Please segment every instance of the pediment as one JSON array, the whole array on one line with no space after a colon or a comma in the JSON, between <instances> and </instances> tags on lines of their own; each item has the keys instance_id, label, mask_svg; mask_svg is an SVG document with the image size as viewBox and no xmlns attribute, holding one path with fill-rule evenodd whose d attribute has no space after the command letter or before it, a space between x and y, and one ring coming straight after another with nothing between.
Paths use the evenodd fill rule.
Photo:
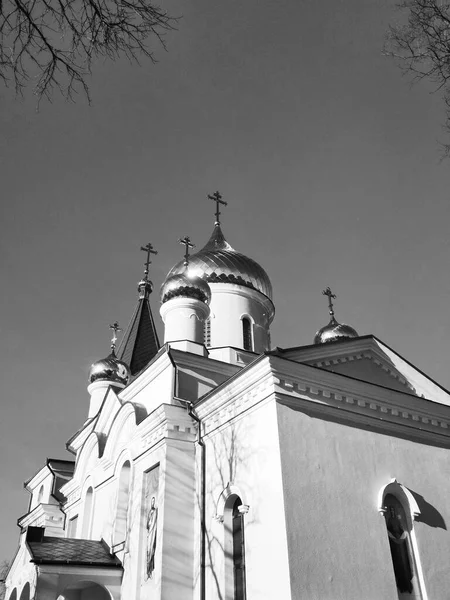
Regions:
<instances>
[{"instance_id":1,"label":"pediment","mask_svg":"<svg viewBox=\"0 0 450 600\"><path fill-rule=\"evenodd\" d=\"M450 393L435 382L385 344L373 336L365 336L358 338L332 343L288 349L277 349L276 353L285 358L305 364L394 390L410 394L445 404L450 405Z\"/></svg>"}]
</instances>

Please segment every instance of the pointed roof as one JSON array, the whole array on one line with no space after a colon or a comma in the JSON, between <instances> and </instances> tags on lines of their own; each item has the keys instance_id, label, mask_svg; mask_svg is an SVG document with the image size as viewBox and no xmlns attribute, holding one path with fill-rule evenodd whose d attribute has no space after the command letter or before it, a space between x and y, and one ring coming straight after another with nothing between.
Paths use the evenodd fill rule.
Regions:
<instances>
[{"instance_id":1,"label":"pointed roof","mask_svg":"<svg viewBox=\"0 0 450 600\"><path fill-rule=\"evenodd\" d=\"M138 284L139 296L138 303L125 333L121 341L117 354L119 359L127 364L129 367L133 378L148 364L157 353L160 347L157 333L150 305L149 298L152 288L151 281L144 279Z\"/></svg>"}]
</instances>

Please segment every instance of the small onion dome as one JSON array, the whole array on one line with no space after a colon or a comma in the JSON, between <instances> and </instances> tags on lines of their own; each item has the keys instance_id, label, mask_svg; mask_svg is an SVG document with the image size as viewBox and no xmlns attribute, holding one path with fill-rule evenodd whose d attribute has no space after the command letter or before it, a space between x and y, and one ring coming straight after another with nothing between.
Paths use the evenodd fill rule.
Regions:
<instances>
[{"instance_id":1,"label":"small onion dome","mask_svg":"<svg viewBox=\"0 0 450 600\"><path fill-rule=\"evenodd\" d=\"M175 297L184 297L197 299L209 305L211 298L211 290L207 282L193 272L188 268L181 273L177 273L167 277L161 288L160 296L162 304Z\"/></svg>"},{"instance_id":2,"label":"small onion dome","mask_svg":"<svg viewBox=\"0 0 450 600\"><path fill-rule=\"evenodd\" d=\"M320 344L358 337L358 334L355 329L348 325L338 323L335 318L331 316L330 322L325 326L318 330L314 338L314 344Z\"/></svg>"},{"instance_id":3,"label":"small onion dome","mask_svg":"<svg viewBox=\"0 0 450 600\"><path fill-rule=\"evenodd\" d=\"M117 382L125 385L128 383L130 376L130 369L124 362L118 359L113 350L109 356L94 363L92 365L89 372L89 383L92 383L96 381L102 381Z\"/></svg>"}]
</instances>

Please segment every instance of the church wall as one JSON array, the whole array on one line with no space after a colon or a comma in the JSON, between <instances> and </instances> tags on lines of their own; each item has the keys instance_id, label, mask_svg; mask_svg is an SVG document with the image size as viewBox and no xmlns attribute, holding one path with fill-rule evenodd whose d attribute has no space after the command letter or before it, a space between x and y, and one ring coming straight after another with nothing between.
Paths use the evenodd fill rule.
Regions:
<instances>
[{"instance_id":1,"label":"church wall","mask_svg":"<svg viewBox=\"0 0 450 600\"><path fill-rule=\"evenodd\" d=\"M384 518L378 514L377 502L380 489L394 478L415 494L422 496L422 516L425 521L414 524L428 598L446 598L450 582L447 565L450 548L450 540L446 528L450 522L449 508L450 480L442 475L448 472L448 451L409 440L310 416L301 411L280 403L277 407L292 590L292 599L345 600L398 600Z\"/></svg>"},{"instance_id":2,"label":"church wall","mask_svg":"<svg viewBox=\"0 0 450 600\"><path fill-rule=\"evenodd\" d=\"M224 499L221 495L227 488L239 494L243 503L249 505L249 512L244 516L245 528L246 575L247 597L252 600L273 600L277 598L290 600L290 595L284 511L275 402L266 402L236 418L229 414L229 421L205 438L207 479L206 498L206 525L207 529L206 552L207 565L206 574L207 598L222 598L228 600L232 597L226 586L226 567L223 548L225 532L225 525L221 520L224 510Z\"/></svg>"}]
</instances>

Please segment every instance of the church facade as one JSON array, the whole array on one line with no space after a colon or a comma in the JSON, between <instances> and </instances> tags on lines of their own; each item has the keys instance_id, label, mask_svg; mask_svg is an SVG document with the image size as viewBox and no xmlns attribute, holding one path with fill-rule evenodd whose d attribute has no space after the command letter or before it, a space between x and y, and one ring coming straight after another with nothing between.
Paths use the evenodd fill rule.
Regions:
<instances>
[{"instance_id":1,"label":"church facade","mask_svg":"<svg viewBox=\"0 0 450 600\"><path fill-rule=\"evenodd\" d=\"M6 600L443 600L449 597L450 515L450 394L372 334L363 336L335 319L332 292L327 288L330 322L318 331L312 345L289 348L271 347L270 326L275 314L270 280L261 265L233 249L224 237L219 219L220 195L216 192L217 211L213 233L203 249L190 255L191 241L184 237L185 258L172 268L161 287L161 314L164 324L164 342L160 345L149 300L153 288L147 273L153 248L148 243L146 271L138 286L138 303L120 344L116 349L116 323L110 355L92 365L89 375L87 420L66 444L74 460L50 459L25 485L30 497L29 511L19 519L20 542L6 579Z\"/></svg>"}]
</instances>

